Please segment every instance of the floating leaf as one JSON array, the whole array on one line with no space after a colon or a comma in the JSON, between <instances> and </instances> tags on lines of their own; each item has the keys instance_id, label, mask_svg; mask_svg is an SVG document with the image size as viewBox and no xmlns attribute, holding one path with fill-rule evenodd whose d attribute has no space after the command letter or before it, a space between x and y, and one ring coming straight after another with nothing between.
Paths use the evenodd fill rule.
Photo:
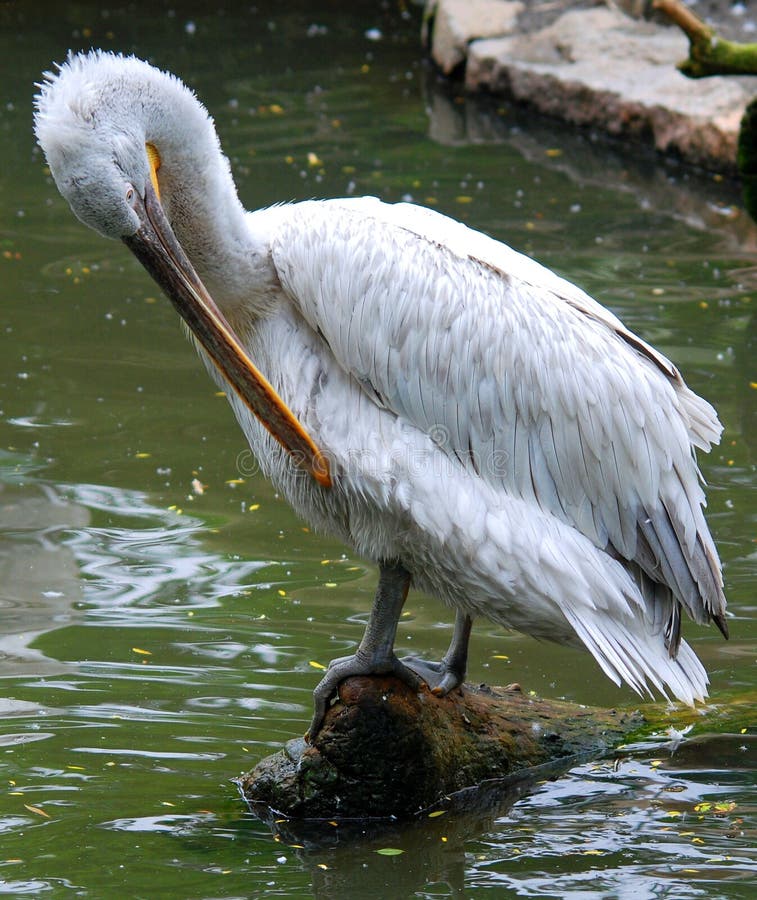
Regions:
<instances>
[{"instance_id":1,"label":"floating leaf","mask_svg":"<svg viewBox=\"0 0 757 900\"><path fill-rule=\"evenodd\" d=\"M136 647L132 647L132 652L139 654L140 655L149 656L153 655L151 651Z\"/></svg>"},{"instance_id":2,"label":"floating leaf","mask_svg":"<svg viewBox=\"0 0 757 900\"><path fill-rule=\"evenodd\" d=\"M388 847L376 850L376 854L387 856L394 856L399 855L404 853L404 850L397 848L392 848Z\"/></svg>"},{"instance_id":3,"label":"floating leaf","mask_svg":"<svg viewBox=\"0 0 757 900\"><path fill-rule=\"evenodd\" d=\"M31 812L46 818L50 818L50 814L49 814L43 809L39 807L30 805L28 804L24 804L25 808Z\"/></svg>"},{"instance_id":4,"label":"floating leaf","mask_svg":"<svg viewBox=\"0 0 757 900\"><path fill-rule=\"evenodd\" d=\"M316 661L311 660L310 662L309 660L309 665L314 668L320 670L325 670L327 667L323 665Z\"/></svg>"},{"instance_id":5,"label":"floating leaf","mask_svg":"<svg viewBox=\"0 0 757 900\"><path fill-rule=\"evenodd\" d=\"M428 814L429 819L430 818L435 818L444 815L446 812L446 810L437 810Z\"/></svg>"},{"instance_id":6,"label":"floating leaf","mask_svg":"<svg viewBox=\"0 0 757 900\"><path fill-rule=\"evenodd\" d=\"M737 807L737 803L734 801L729 801L725 802L715 803L714 810L717 815L721 815L733 811Z\"/></svg>"}]
</instances>

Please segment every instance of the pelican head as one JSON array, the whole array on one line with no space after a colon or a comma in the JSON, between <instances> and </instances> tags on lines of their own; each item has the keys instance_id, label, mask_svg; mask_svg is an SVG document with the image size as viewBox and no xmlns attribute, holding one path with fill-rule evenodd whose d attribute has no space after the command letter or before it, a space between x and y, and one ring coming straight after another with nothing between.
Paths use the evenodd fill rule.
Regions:
<instances>
[{"instance_id":1,"label":"pelican head","mask_svg":"<svg viewBox=\"0 0 757 900\"><path fill-rule=\"evenodd\" d=\"M35 133L44 152L56 186L81 221L105 237L121 239L134 235L141 226L137 203L155 183L151 177L151 166L158 160L149 156L147 134L154 112L147 106L128 108L135 100L134 83L141 83L140 98L149 97L158 78L176 90L186 90L179 83L137 59L93 52L85 55L70 55L57 74L47 73L36 98Z\"/></svg>"},{"instance_id":2,"label":"pelican head","mask_svg":"<svg viewBox=\"0 0 757 900\"><path fill-rule=\"evenodd\" d=\"M218 371L299 465L324 486L330 485L329 467L316 446L253 362L194 268L197 262L221 289L230 283L229 295L239 294L247 280L252 256L244 216L226 159L222 153L212 120L194 94L175 77L133 57L95 51L69 56L56 73L47 73L35 101L35 132L59 191L81 221L105 237L123 240L168 296Z\"/></svg>"}]
</instances>

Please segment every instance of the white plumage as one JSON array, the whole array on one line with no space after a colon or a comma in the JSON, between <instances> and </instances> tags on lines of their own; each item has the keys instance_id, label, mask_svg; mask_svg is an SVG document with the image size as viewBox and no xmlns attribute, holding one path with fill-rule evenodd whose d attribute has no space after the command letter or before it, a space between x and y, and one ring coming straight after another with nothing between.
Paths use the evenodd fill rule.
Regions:
<instances>
[{"instance_id":1,"label":"white plumage","mask_svg":"<svg viewBox=\"0 0 757 900\"><path fill-rule=\"evenodd\" d=\"M435 212L405 203L389 205L372 198L304 202L244 213L211 122L201 104L178 80L132 58L93 53L70 58L57 75L48 75L37 99L36 131L59 188L83 222L134 247L145 219L128 195L129 186L148 203L153 183L174 234L194 267L244 348L329 464L331 485L319 483L291 461L297 451L236 383L231 405L266 474L308 522L341 538L364 556L412 578L414 584L458 610L456 665L465 654L464 617L482 616L537 637L586 646L609 677L642 692L648 685L690 704L706 696L707 674L680 634L680 607L699 623L714 620L725 633L725 608L720 563L702 511L705 501L693 451L716 443L722 430L712 406L689 390L673 365L578 288L504 245ZM333 667L319 698L353 669L386 670L403 596L387 604L379 592L371 625L354 661ZM220 384L230 378L207 347L199 350ZM461 680L444 665L446 690ZM146 145L158 152L153 167Z\"/></svg>"}]
</instances>

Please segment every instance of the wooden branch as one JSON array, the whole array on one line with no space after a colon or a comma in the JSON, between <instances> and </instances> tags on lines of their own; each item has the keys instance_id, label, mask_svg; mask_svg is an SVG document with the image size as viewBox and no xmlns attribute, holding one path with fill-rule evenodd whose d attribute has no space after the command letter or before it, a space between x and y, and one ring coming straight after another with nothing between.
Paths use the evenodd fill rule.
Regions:
<instances>
[{"instance_id":1,"label":"wooden branch","mask_svg":"<svg viewBox=\"0 0 757 900\"><path fill-rule=\"evenodd\" d=\"M688 77L695 78L719 75L757 75L757 44L748 44L730 41L720 38L715 31L707 25L679 0L654 0L653 7L663 13L682 29L689 39L689 57L677 65L679 70Z\"/></svg>"},{"instance_id":2,"label":"wooden branch","mask_svg":"<svg viewBox=\"0 0 757 900\"><path fill-rule=\"evenodd\" d=\"M711 40L714 35L713 30L708 26L686 6L679 0L654 0L653 7L666 15L686 33L690 40Z\"/></svg>"},{"instance_id":3,"label":"wooden branch","mask_svg":"<svg viewBox=\"0 0 757 900\"><path fill-rule=\"evenodd\" d=\"M440 699L426 690L416 693L394 677L347 678L339 687L339 699L329 711L313 747L300 740L290 741L282 751L261 761L253 771L235 781L249 807L264 819L280 821L282 816L298 819L323 819L411 817L453 794L495 778L510 784L537 770L542 779L566 770L580 758L593 758L622 742L631 731L638 731L645 721L638 713L589 708L561 701L546 701L524 694L516 684L505 689L468 685Z\"/></svg>"}]
</instances>

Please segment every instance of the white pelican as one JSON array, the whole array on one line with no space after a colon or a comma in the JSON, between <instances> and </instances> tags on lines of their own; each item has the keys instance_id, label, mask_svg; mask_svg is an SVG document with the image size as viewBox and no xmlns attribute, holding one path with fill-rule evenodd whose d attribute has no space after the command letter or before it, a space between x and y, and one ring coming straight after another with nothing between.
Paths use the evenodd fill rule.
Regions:
<instances>
[{"instance_id":1,"label":"white pelican","mask_svg":"<svg viewBox=\"0 0 757 900\"><path fill-rule=\"evenodd\" d=\"M338 682L351 674L394 673L416 688L424 681L441 694L463 683L471 621L479 615L533 637L587 647L609 678L651 695L651 687L691 705L706 696L707 674L680 634L682 607L699 624L713 620L726 636L725 603L720 562L703 514L705 500L693 451L717 443L722 428L712 407L688 388L674 365L578 288L503 244L426 208L370 198L299 202L246 213L241 205L211 118L193 93L176 78L134 58L95 51L70 57L55 74L47 73L36 98L35 130L58 188L80 220L107 237L122 239L159 283L185 320L211 373L229 392L234 413L264 471L300 515L313 526L337 536L379 566L379 584L368 625L355 655L333 661L316 690L310 736L315 736ZM453 642L441 663L397 659L393 650L398 619L411 582L457 610Z\"/></svg>"}]
</instances>

